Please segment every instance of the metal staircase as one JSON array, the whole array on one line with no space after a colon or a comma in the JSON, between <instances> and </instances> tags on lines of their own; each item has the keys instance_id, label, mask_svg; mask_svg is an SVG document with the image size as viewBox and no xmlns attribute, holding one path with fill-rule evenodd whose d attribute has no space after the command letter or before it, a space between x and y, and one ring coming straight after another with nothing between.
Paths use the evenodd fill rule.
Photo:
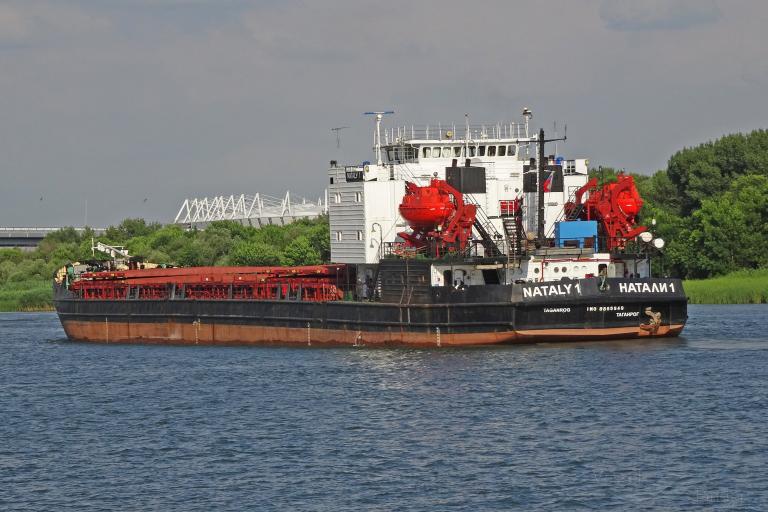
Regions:
<instances>
[{"instance_id":1,"label":"metal staircase","mask_svg":"<svg viewBox=\"0 0 768 512\"><path fill-rule=\"evenodd\" d=\"M565 221L574 221L579 219L584 209L584 204L579 204L574 208L567 214L565 216Z\"/></svg>"},{"instance_id":2,"label":"metal staircase","mask_svg":"<svg viewBox=\"0 0 768 512\"><path fill-rule=\"evenodd\" d=\"M502 222L506 237L508 249L508 254L510 258L514 255L519 255L522 251L521 243L522 233L520 229L518 229L518 224L514 216L509 216L505 217L502 217Z\"/></svg>"},{"instance_id":3,"label":"metal staircase","mask_svg":"<svg viewBox=\"0 0 768 512\"><path fill-rule=\"evenodd\" d=\"M475 198L468 194L464 195L465 202L476 206L476 217L473 225L477 233L480 237L481 243L485 251L486 256L493 257L497 257L503 254L499 248L498 243L504 240L504 236L500 234Z\"/></svg>"}]
</instances>

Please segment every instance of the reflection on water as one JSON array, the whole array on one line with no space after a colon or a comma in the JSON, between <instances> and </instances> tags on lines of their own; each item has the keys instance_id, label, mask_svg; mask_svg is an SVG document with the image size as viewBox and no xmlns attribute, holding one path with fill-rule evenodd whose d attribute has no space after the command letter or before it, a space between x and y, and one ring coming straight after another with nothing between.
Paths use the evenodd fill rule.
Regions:
<instances>
[{"instance_id":1,"label":"reflection on water","mask_svg":"<svg viewBox=\"0 0 768 512\"><path fill-rule=\"evenodd\" d=\"M241 348L102 345L65 342L54 314L0 314L0 501L2 510L244 510L544 510L605 509L636 510L768 510L762 478L767 450L768 306L691 306L689 323L681 338L429 350Z\"/></svg>"}]
</instances>

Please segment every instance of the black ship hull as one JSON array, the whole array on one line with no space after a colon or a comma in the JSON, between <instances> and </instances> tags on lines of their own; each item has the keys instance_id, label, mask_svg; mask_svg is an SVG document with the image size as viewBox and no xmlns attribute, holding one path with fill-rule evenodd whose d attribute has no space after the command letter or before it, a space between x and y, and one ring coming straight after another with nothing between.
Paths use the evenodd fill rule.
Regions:
<instances>
[{"instance_id":1,"label":"black ship hull","mask_svg":"<svg viewBox=\"0 0 768 512\"><path fill-rule=\"evenodd\" d=\"M678 279L644 279L636 280L591 278L579 280L528 284L475 286L460 290L449 288L432 288L416 302L404 293L399 302L336 301L310 302L290 300L201 300L179 299L155 300L87 300L75 298L64 287L55 290L55 307L67 335L71 340L116 343L336 346L341 345L439 347L541 342L662 337L679 335L687 319L687 300Z\"/></svg>"}]
</instances>

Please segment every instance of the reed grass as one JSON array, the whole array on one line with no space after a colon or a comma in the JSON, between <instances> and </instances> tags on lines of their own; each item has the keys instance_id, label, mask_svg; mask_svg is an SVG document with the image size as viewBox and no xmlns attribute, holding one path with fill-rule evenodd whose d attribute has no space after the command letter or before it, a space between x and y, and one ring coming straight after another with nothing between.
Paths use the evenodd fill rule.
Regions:
<instances>
[{"instance_id":1,"label":"reed grass","mask_svg":"<svg viewBox=\"0 0 768 512\"><path fill-rule=\"evenodd\" d=\"M0 287L0 311L44 311L53 310L52 293L52 289L51 280L47 279L42 280L36 279L17 282L7 282Z\"/></svg>"},{"instance_id":2,"label":"reed grass","mask_svg":"<svg viewBox=\"0 0 768 512\"><path fill-rule=\"evenodd\" d=\"M768 303L768 269L757 269L755 270L741 270L721 277L699 280L687 280L682 284L691 304L751 304Z\"/></svg>"}]
</instances>

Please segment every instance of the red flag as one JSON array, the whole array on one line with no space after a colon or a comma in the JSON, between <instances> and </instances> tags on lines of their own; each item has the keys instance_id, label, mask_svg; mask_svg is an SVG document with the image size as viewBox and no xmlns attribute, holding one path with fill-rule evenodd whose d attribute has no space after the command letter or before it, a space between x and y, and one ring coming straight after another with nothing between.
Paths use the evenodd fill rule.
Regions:
<instances>
[{"instance_id":1,"label":"red flag","mask_svg":"<svg viewBox=\"0 0 768 512\"><path fill-rule=\"evenodd\" d=\"M547 179L544 181L543 186L544 192L550 192L551 190L551 186L553 177L553 173L550 173Z\"/></svg>"}]
</instances>

